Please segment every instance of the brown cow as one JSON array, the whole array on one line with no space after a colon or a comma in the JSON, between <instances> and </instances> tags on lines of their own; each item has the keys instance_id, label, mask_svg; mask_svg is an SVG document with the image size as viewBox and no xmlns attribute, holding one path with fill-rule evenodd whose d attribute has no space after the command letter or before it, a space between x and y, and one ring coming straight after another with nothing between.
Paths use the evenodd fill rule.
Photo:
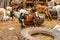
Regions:
<instances>
[{"instance_id":1,"label":"brown cow","mask_svg":"<svg viewBox=\"0 0 60 40\"><path fill-rule=\"evenodd\" d=\"M50 13L49 14L49 10L48 7L44 6L41 6L40 4L36 4L34 5L37 11L40 12L41 12L41 11L45 13L45 15L48 19L51 18L52 20L52 17Z\"/></svg>"}]
</instances>

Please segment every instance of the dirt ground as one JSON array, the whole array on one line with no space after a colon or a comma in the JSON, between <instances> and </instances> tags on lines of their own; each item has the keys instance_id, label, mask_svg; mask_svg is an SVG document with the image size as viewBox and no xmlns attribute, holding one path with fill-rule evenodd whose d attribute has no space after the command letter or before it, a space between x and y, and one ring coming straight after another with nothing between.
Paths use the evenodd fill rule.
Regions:
<instances>
[{"instance_id":1,"label":"dirt ground","mask_svg":"<svg viewBox=\"0 0 60 40\"><path fill-rule=\"evenodd\" d=\"M14 18L14 20L13 21L1 22L0 20L0 40L18 40L18 34L20 33L21 29L20 28L20 24L18 20L19 19ZM40 25L40 27L44 27L50 29L51 29L57 24L58 24L59 21L56 20L48 21L46 19L42 25ZM49 36L50 35L40 34L37 34L33 35L34 37L41 38L43 40L53 40L53 37Z\"/></svg>"}]
</instances>

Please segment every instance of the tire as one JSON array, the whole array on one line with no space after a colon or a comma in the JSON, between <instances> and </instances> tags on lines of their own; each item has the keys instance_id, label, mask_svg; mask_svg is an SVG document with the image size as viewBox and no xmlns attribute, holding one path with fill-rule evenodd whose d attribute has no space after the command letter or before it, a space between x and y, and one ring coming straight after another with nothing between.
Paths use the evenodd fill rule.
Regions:
<instances>
[{"instance_id":1,"label":"tire","mask_svg":"<svg viewBox=\"0 0 60 40\"><path fill-rule=\"evenodd\" d=\"M50 10L50 14L51 14L53 19L57 19L57 11L55 10Z\"/></svg>"},{"instance_id":2,"label":"tire","mask_svg":"<svg viewBox=\"0 0 60 40\"><path fill-rule=\"evenodd\" d=\"M57 11L51 10L50 13L52 16L57 16Z\"/></svg>"},{"instance_id":3,"label":"tire","mask_svg":"<svg viewBox=\"0 0 60 40\"><path fill-rule=\"evenodd\" d=\"M37 27L30 27L32 28L27 28L23 29L19 35L19 40L40 40L40 39L33 37L30 35L37 33L41 33L48 34L54 37L54 40L60 40L60 33L57 31L52 30L43 28Z\"/></svg>"},{"instance_id":4,"label":"tire","mask_svg":"<svg viewBox=\"0 0 60 40\"><path fill-rule=\"evenodd\" d=\"M38 19L36 24L39 25L40 25L44 22L44 18L38 17L40 19Z\"/></svg>"}]
</instances>

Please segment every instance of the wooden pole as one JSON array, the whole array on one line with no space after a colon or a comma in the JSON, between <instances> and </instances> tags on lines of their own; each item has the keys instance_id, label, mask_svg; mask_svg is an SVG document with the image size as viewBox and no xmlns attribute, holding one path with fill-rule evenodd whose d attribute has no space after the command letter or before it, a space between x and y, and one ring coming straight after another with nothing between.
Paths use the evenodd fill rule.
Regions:
<instances>
[{"instance_id":1,"label":"wooden pole","mask_svg":"<svg viewBox=\"0 0 60 40\"><path fill-rule=\"evenodd\" d=\"M12 0L10 0L9 5L10 7L11 5Z\"/></svg>"},{"instance_id":2,"label":"wooden pole","mask_svg":"<svg viewBox=\"0 0 60 40\"><path fill-rule=\"evenodd\" d=\"M2 0L1 8L2 6L2 8L6 8L7 4L7 0Z\"/></svg>"}]
</instances>

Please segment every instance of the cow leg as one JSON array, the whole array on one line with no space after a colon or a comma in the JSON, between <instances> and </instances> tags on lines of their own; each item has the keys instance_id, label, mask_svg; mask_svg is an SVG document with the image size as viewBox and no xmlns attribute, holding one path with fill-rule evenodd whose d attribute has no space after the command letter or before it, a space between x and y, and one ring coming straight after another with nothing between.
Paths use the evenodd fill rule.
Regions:
<instances>
[{"instance_id":1,"label":"cow leg","mask_svg":"<svg viewBox=\"0 0 60 40\"><path fill-rule=\"evenodd\" d=\"M48 9L44 9L45 14L48 18L48 20L51 19L52 19L52 18L51 14L50 14Z\"/></svg>"},{"instance_id":2,"label":"cow leg","mask_svg":"<svg viewBox=\"0 0 60 40\"><path fill-rule=\"evenodd\" d=\"M37 20L33 19L34 27L36 27L36 21Z\"/></svg>"},{"instance_id":3,"label":"cow leg","mask_svg":"<svg viewBox=\"0 0 60 40\"><path fill-rule=\"evenodd\" d=\"M22 18L21 27L22 29L25 28L24 18L23 20Z\"/></svg>"}]
</instances>

